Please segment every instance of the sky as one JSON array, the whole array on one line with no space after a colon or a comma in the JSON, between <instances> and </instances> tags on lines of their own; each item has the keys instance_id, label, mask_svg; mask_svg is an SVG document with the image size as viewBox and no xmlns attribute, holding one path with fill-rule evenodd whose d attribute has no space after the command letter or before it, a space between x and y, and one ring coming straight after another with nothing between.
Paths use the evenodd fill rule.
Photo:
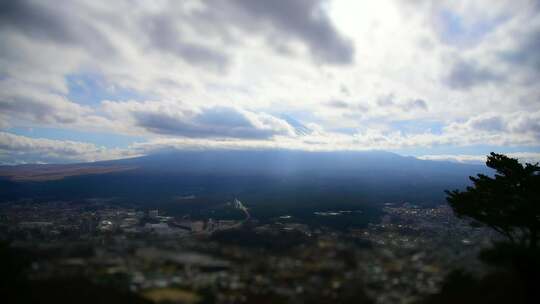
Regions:
<instances>
[{"instance_id":1,"label":"sky","mask_svg":"<svg viewBox=\"0 0 540 304\"><path fill-rule=\"evenodd\" d=\"M491 150L532 162L540 159L540 1L502 0L447 1L251 0L166 1L63 1L0 0L0 164L86 162L131 157L172 150L237 149L295 149L313 151L359 150L384 150L426 159L480 162Z\"/></svg>"}]
</instances>

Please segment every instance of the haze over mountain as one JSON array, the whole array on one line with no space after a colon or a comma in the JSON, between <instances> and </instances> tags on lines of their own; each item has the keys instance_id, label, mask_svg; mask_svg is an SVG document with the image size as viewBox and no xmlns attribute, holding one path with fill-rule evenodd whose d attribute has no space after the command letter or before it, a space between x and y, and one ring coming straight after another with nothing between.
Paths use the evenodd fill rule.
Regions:
<instances>
[{"instance_id":1,"label":"haze over mountain","mask_svg":"<svg viewBox=\"0 0 540 304\"><path fill-rule=\"evenodd\" d=\"M115 198L120 201L149 206L200 207L221 204L237 196L251 208L263 207L272 209L272 214L298 209L334 209L364 206L380 206L384 203L409 202L422 205L433 205L443 202L444 189L463 188L468 182L467 176L486 171L485 166L436 161L422 160L412 157L404 157L393 153L378 151L352 152L313 152L282 150L206 150L166 152L137 158L68 165L30 165L11 167L1 167L0 174L4 176L2 183L2 199L59 199L66 200L90 198Z\"/></svg>"}]
</instances>

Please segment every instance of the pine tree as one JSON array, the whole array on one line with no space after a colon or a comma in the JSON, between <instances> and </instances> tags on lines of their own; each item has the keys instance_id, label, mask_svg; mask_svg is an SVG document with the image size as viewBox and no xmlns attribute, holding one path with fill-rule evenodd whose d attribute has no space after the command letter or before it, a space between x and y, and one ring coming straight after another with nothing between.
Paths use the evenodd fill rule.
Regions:
<instances>
[{"instance_id":1,"label":"pine tree","mask_svg":"<svg viewBox=\"0 0 540 304\"><path fill-rule=\"evenodd\" d=\"M447 199L455 214L461 217L473 219L493 229L502 235L511 243L518 246L531 249L537 249L540 230L540 167L538 163L521 165L518 160L501 154L491 153L487 159L486 165L496 171L493 177L482 174L470 178L473 183L472 187L467 187L466 191L447 191Z\"/></svg>"}]
</instances>

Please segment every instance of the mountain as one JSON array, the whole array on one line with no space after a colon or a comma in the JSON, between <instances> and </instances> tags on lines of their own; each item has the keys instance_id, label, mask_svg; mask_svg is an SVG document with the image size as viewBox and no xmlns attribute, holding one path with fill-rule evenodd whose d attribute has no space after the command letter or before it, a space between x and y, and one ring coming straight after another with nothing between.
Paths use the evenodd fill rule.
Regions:
<instances>
[{"instance_id":1,"label":"mountain","mask_svg":"<svg viewBox=\"0 0 540 304\"><path fill-rule=\"evenodd\" d=\"M253 214L259 211L274 215L307 209L327 210L341 208L355 208L359 206L380 206L384 203L408 202L428 206L444 202L444 189L464 188L468 183L468 176L488 172L485 166L423 160L380 151L352 152L316 152L273 150L258 151L218 150L201 151L179 151L157 154L136 158L91 163L64 165L30 165L0 168L0 201L28 198L43 200L57 199L66 200L93 198L115 198L119 201L148 206L165 206L180 210L187 208L205 208L238 198L243 201Z\"/></svg>"}]
</instances>

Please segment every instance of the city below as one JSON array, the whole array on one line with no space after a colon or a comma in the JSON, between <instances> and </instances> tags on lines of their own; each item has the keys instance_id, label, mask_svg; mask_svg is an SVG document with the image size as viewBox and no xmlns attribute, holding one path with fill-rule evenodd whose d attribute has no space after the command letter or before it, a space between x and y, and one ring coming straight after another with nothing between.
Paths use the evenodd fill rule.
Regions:
<instances>
[{"instance_id":1,"label":"city below","mask_svg":"<svg viewBox=\"0 0 540 304\"><path fill-rule=\"evenodd\" d=\"M477 259L478 251L490 245L494 235L484 228L476 228L454 216L450 207L444 205L434 208L419 207L409 203L386 203L378 220L358 228L339 229L312 221L306 222L288 214L263 220L249 213L249 206L236 199L224 205L236 214L236 219L192 218L190 214L170 215L161 210L120 207L103 198L77 201L56 201L35 203L30 200L6 203L0 206L0 237L11 249L29 254L32 260L26 274L30 281L65 280L81 278L99 286L111 287L149 303L412 303L438 292L446 274L463 267L480 276L487 270ZM312 213L319 218L342 217L362 210L325 210Z\"/></svg>"}]
</instances>

